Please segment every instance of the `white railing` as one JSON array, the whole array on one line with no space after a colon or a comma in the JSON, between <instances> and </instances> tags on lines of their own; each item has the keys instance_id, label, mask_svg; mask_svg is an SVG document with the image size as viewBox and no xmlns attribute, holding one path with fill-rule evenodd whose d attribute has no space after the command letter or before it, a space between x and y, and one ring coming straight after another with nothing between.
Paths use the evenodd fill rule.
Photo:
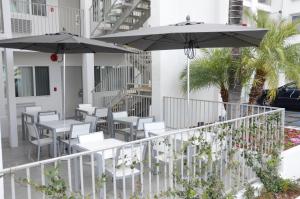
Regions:
<instances>
[{"instance_id":1,"label":"white railing","mask_svg":"<svg viewBox=\"0 0 300 199\"><path fill-rule=\"evenodd\" d=\"M183 198L189 187L198 194L197 199L215 184L209 183L204 183L213 181L218 184L220 193L227 193L241 190L246 182L254 181L256 177L253 171L246 163L246 152L254 153L261 153L264 157L270 155L273 147L282 146L284 122L284 109L275 109L243 117L207 125L191 129L169 131L159 136L151 136L144 139L131 142L115 147L110 147L99 150L89 151L5 169L0 172L5 184L5 198L44 198L46 195L34 189L38 184L47 187L53 185L44 172L58 165L56 177L54 178L65 183L66 190L62 193L75 194L79 198L86 196L93 198L170 198L168 194L176 194L178 198ZM105 156L110 156L116 158L109 158Z\"/></svg>"},{"instance_id":2,"label":"white railing","mask_svg":"<svg viewBox=\"0 0 300 199\"><path fill-rule=\"evenodd\" d=\"M95 72L95 79L100 82L94 88L93 92L100 92L115 91L125 89L129 89L128 86L133 87L145 85L151 86L150 84L152 76L151 69L151 52L142 52L135 54L125 54L125 65L115 66L97 66Z\"/></svg>"},{"instance_id":3,"label":"white railing","mask_svg":"<svg viewBox=\"0 0 300 199\"><path fill-rule=\"evenodd\" d=\"M66 31L77 35L81 35L83 28L83 20L84 14L83 10L74 8L63 7L45 4L31 3L27 1L17 0L11 0L11 16L12 30L13 36L33 35L37 35L50 33L54 33L62 31Z\"/></svg>"},{"instance_id":4,"label":"white railing","mask_svg":"<svg viewBox=\"0 0 300 199\"><path fill-rule=\"evenodd\" d=\"M201 126L218 122L242 117L255 114L264 113L270 111L277 109L273 107L266 107L254 105L244 104L240 104L228 103L213 101L193 99L190 99L189 104L186 98L164 97L163 102L163 117L166 124L169 128L178 129L194 127Z\"/></svg>"},{"instance_id":5,"label":"white railing","mask_svg":"<svg viewBox=\"0 0 300 199\"><path fill-rule=\"evenodd\" d=\"M148 95L139 95L124 93L125 94L121 95L118 93L110 93L114 95L110 95L107 92L107 96L98 96L94 95L94 100L93 98L94 103L93 105L97 107L111 107L113 112L126 111L127 111L130 116L133 116L146 117L151 115L151 104L152 97Z\"/></svg>"}]
</instances>

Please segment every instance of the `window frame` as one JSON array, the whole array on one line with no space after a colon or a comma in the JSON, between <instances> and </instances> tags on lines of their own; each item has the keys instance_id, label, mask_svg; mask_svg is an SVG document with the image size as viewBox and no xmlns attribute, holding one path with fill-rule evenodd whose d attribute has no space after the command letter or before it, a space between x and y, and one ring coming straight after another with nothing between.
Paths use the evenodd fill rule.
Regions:
<instances>
[{"instance_id":1,"label":"window frame","mask_svg":"<svg viewBox=\"0 0 300 199\"><path fill-rule=\"evenodd\" d=\"M15 64L14 69L16 68L23 67L30 67L32 68L32 72L33 78L32 77L33 85L33 95L31 96L16 96L16 93L15 96L17 98L21 98L38 97L47 97L51 96L51 86L50 75L51 77L50 72L50 66L42 65L35 66L31 65L16 65ZM48 69L48 74L49 78L48 76L49 82L49 95L41 95L37 96L36 93L36 76L35 78L36 72L36 67L47 67ZM15 76L14 79L15 81Z\"/></svg>"}]
</instances>

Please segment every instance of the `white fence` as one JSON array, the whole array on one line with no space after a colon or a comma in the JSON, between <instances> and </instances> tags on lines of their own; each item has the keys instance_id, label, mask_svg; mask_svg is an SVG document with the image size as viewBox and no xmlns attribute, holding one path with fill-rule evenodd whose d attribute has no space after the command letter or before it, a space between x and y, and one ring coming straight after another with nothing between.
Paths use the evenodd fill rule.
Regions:
<instances>
[{"instance_id":1,"label":"white fence","mask_svg":"<svg viewBox=\"0 0 300 199\"><path fill-rule=\"evenodd\" d=\"M251 168L247 166L245 152L260 153L265 157L271 154L273 147L282 147L284 128L284 109L272 109L261 107L257 108L266 110L262 112L254 111L255 107L253 107L253 112L249 112L246 116L190 129L161 132L150 132L147 138L122 144L116 147L99 148L99 150L89 151L5 169L0 172L4 180L5 188L5 198L45 198L45 194L34 189L38 186L40 191L53 186L53 179L59 180L62 193L69 195L73 194L78 198L85 196L92 198L168 198L185 198L185 194L192 190L199 197L214 187L218 193L229 193L242 189L246 182L253 181L256 177ZM54 167L58 167L52 181L44 172ZM153 134L161 134L156 136Z\"/></svg>"},{"instance_id":2,"label":"white fence","mask_svg":"<svg viewBox=\"0 0 300 199\"><path fill-rule=\"evenodd\" d=\"M76 8L60 7L52 5L33 3L28 2L30 1L14 0L10 1L11 5L11 18L12 30L13 36L36 35L44 34L49 33L54 33L62 31L66 31L78 35L82 35L84 11Z\"/></svg>"},{"instance_id":3,"label":"white fence","mask_svg":"<svg viewBox=\"0 0 300 199\"><path fill-rule=\"evenodd\" d=\"M163 117L167 127L174 129L179 129L195 127L201 126L231 119L233 119L251 115L268 112L276 109L277 108L245 104L223 103L224 102L210 101L206 100L190 99L189 104L186 98L182 98L168 97L164 97L163 102Z\"/></svg>"}]
</instances>

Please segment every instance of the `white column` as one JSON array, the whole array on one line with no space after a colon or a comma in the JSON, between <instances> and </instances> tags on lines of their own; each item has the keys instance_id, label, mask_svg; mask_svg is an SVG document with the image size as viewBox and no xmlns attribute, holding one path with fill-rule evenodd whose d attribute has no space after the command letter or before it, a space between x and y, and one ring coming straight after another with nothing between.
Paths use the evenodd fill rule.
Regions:
<instances>
[{"instance_id":1,"label":"white column","mask_svg":"<svg viewBox=\"0 0 300 199\"><path fill-rule=\"evenodd\" d=\"M94 54L83 54L82 57L82 72L83 90L83 103L87 103L92 104L93 102L93 98L92 91L94 88Z\"/></svg>"},{"instance_id":2,"label":"white column","mask_svg":"<svg viewBox=\"0 0 300 199\"><path fill-rule=\"evenodd\" d=\"M2 51L0 51L0 140L2 137L2 130L1 121L3 116L4 108L4 91L3 76L3 72L2 68L3 66L2 55ZM4 191L3 178L0 178L0 198L4 198ZM2 142L0 142L0 170L4 169L3 168L2 150Z\"/></svg>"},{"instance_id":3,"label":"white column","mask_svg":"<svg viewBox=\"0 0 300 199\"><path fill-rule=\"evenodd\" d=\"M13 50L9 49L5 49L4 52L4 56L5 62L7 69L7 86L8 116L10 135L10 146L13 147L17 147L18 145L17 121L16 110L16 101L15 92L14 71L14 63ZM3 12L4 29L6 37L10 37L12 36L11 27L11 20L10 5L10 1L8 0L2 0Z\"/></svg>"},{"instance_id":4,"label":"white column","mask_svg":"<svg viewBox=\"0 0 300 199\"><path fill-rule=\"evenodd\" d=\"M92 91L94 88L94 54L83 54L82 57L82 71L83 91L83 103L88 103L92 104L93 102L93 98ZM90 27L89 8L90 8L92 4L92 0L80 0L80 5L81 9L83 9L85 14L84 17L83 36L89 38L90 36Z\"/></svg>"},{"instance_id":5,"label":"white column","mask_svg":"<svg viewBox=\"0 0 300 199\"><path fill-rule=\"evenodd\" d=\"M3 177L1 177L0 180L0 198L4 198L4 188ZM2 142L0 142L0 150L1 148L0 153L0 170L4 169L3 168L3 164L2 151ZM0 124L0 139L2 135L1 130L1 121Z\"/></svg>"},{"instance_id":6,"label":"white column","mask_svg":"<svg viewBox=\"0 0 300 199\"><path fill-rule=\"evenodd\" d=\"M18 141L17 124L16 105L15 89L14 74L14 65L13 54L13 50L9 49L5 49L4 51L4 55L6 63L7 71L7 88L8 108L8 115L10 130L10 146L13 147L17 147L18 145Z\"/></svg>"}]
</instances>

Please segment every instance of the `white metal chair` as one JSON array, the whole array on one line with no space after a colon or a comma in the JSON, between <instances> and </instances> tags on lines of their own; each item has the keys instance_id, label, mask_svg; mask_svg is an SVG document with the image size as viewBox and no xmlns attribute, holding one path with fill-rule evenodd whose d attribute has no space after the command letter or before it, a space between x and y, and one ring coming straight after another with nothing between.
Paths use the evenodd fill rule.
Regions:
<instances>
[{"instance_id":1,"label":"white metal chair","mask_svg":"<svg viewBox=\"0 0 300 199\"><path fill-rule=\"evenodd\" d=\"M126 141L127 139L128 141L129 136L127 128L122 125L121 124L117 122L113 122L113 129L117 132L124 135ZM128 117L128 113L126 111L123 111L119 112L113 112L112 114L112 118L113 120L121 118L125 118Z\"/></svg>"},{"instance_id":2,"label":"white metal chair","mask_svg":"<svg viewBox=\"0 0 300 199\"><path fill-rule=\"evenodd\" d=\"M159 134L160 133L165 132L165 123L163 122L153 122L151 123L144 123L144 129L145 137L149 137L149 132L151 132L155 134Z\"/></svg>"},{"instance_id":3,"label":"white metal chair","mask_svg":"<svg viewBox=\"0 0 300 199\"><path fill-rule=\"evenodd\" d=\"M51 115L40 115L38 119L39 122L41 123L42 122L57 121L60 119L58 114L53 114Z\"/></svg>"},{"instance_id":4,"label":"white metal chair","mask_svg":"<svg viewBox=\"0 0 300 199\"><path fill-rule=\"evenodd\" d=\"M109 163L106 167L106 170L110 176L114 177L115 175L116 180L121 180L121 179L130 177L133 175L137 175L141 174L141 171L139 167L142 162L144 161L145 155L145 151L146 147L145 144L137 144L133 146L128 146L121 148L117 150L115 159L111 161L115 161L115 167L113 167L113 163L109 161Z\"/></svg>"},{"instance_id":5,"label":"white metal chair","mask_svg":"<svg viewBox=\"0 0 300 199\"><path fill-rule=\"evenodd\" d=\"M29 107L25 107L25 112L38 112L42 110L42 107L40 106L31 106Z\"/></svg>"},{"instance_id":6,"label":"white metal chair","mask_svg":"<svg viewBox=\"0 0 300 199\"><path fill-rule=\"evenodd\" d=\"M104 141L104 136L102 130L101 132L97 132L84 135L79 136L78 140L80 144L82 144L94 142L100 143Z\"/></svg>"},{"instance_id":7,"label":"white metal chair","mask_svg":"<svg viewBox=\"0 0 300 199\"><path fill-rule=\"evenodd\" d=\"M50 146L53 142L52 138L47 137L45 138L41 138L38 130L35 124L33 123L29 123L25 122L26 128L27 126L28 134L28 139L31 144L35 146L37 146L37 157L39 162L40 158L41 147L46 146ZM30 147L28 152L28 156L30 160L31 154L31 147Z\"/></svg>"},{"instance_id":8,"label":"white metal chair","mask_svg":"<svg viewBox=\"0 0 300 199\"><path fill-rule=\"evenodd\" d=\"M91 107L93 106L90 104L78 104L79 109L80 108Z\"/></svg>"},{"instance_id":9,"label":"white metal chair","mask_svg":"<svg viewBox=\"0 0 300 199\"><path fill-rule=\"evenodd\" d=\"M95 116L90 115L86 115L84 121L86 123L91 123L91 132L96 132L96 126L98 118Z\"/></svg>"},{"instance_id":10,"label":"white metal chair","mask_svg":"<svg viewBox=\"0 0 300 199\"><path fill-rule=\"evenodd\" d=\"M138 139L145 138L146 136L145 137L144 125L149 123L153 123L154 121L154 117L145 117L143 118L139 118L137 122L137 125L135 131L135 138Z\"/></svg>"},{"instance_id":11,"label":"white metal chair","mask_svg":"<svg viewBox=\"0 0 300 199\"><path fill-rule=\"evenodd\" d=\"M112 113L113 119L123 118L128 117L128 115L127 111L123 111L119 112L114 112Z\"/></svg>"},{"instance_id":12,"label":"white metal chair","mask_svg":"<svg viewBox=\"0 0 300 199\"><path fill-rule=\"evenodd\" d=\"M66 144L68 147L68 151L70 155L71 153L71 147L76 144L78 144L78 140L79 136L86 135L90 133L91 127L91 123L84 123L80 124L74 124L71 126L71 130L68 137L66 139L62 139L59 141L63 143L63 149Z\"/></svg>"},{"instance_id":13,"label":"white metal chair","mask_svg":"<svg viewBox=\"0 0 300 199\"><path fill-rule=\"evenodd\" d=\"M101 130L103 129L107 129L108 127L107 119L108 113L108 108L96 108L95 111L95 116L98 117L97 125L96 126L96 130L101 129Z\"/></svg>"},{"instance_id":14,"label":"white metal chair","mask_svg":"<svg viewBox=\"0 0 300 199\"><path fill-rule=\"evenodd\" d=\"M153 123L154 121L154 117L145 117L143 118L138 118L136 127L134 129L134 138L136 139L140 139L145 138L144 124L149 123ZM123 128L125 129L122 129L119 131L126 132L129 136L130 132L130 128Z\"/></svg>"}]
</instances>

